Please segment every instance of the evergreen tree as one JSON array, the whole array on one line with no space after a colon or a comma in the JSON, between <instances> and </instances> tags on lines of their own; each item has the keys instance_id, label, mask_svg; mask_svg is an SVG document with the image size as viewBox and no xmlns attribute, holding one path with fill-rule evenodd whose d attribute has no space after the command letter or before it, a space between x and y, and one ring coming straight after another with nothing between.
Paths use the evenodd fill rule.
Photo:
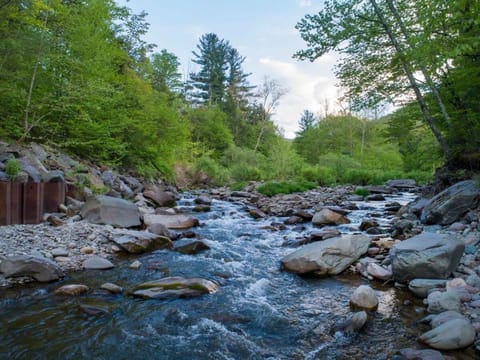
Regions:
<instances>
[{"instance_id":1,"label":"evergreen tree","mask_svg":"<svg viewBox=\"0 0 480 360\"><path fill-rule=\"evenodd\" d=\"M299 127L300 129L299 134L303 133L307 130L313 127L316 121L314 113L308 110L304 110L299 121Z\"/></svg>"}]
</instances>

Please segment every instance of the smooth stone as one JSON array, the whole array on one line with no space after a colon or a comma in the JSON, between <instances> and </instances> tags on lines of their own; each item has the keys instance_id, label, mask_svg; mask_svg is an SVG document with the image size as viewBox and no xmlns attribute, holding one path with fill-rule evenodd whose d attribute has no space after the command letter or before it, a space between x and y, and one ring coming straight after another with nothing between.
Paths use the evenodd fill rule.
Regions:
<instances>
[{"instance_id":1,"label":"smooth stone","mask_svg":"<svg viewBox=\"0 0 480 360\"><path fill-rule=\"evenodd\" d=\"M0 272L6 278L12 277L29 276L40 282L48 282L57 280L64 276L62 271L55 262L46 258L26 255L19 255L17 256L9 256L1 259L0 266Z\"/></svg>"},{"instance_id":2,"label":"smooth stone","mask_svg":"<svg viewBox=\"0 0 480 360\"><path fill-rule=\"evenodd\" d=\"M444 292L434 291L428 295L427 300L428 305L428 309L427 309L429 313L440 313L449 310L460 312L461 308L461 304L459 296L456 293L447 291L448 292Z\"/></svg>"},{"instance_id":3,"label":"smooth stone","mask_svg":"<svg viewBox=\"0 0 480 360\"><path fill-rule=\"evenodd\" d=\"M142 263L138 260L136 260L130 264L129 267L129 268L137 270L142 266Z\"/></svg>"},{"instance_id":4,"label":"smooth stone","mask_svg":"<svg viewBox=\"0 0 480 360\"><path fill-rule=\"evenodd\" d=\"M90 305L82 304L79 307L82 312L88 315L97 316L106 315L110 314L110 311L106 307Z\"/></svg>"},{"instance_id":5,"label":"smooth stone","mask_svg":"<svg viewBox=\"0 0 480 360\"><path fill-rule=\"evenodd\" d=\"M422 298L426 298L431 291L431 290L439 288L444 288L446 284L447 280L439 279L415 279L409 282L408 287L411 292L417 296Z\"/></svg>"},{"instance_id":6,"label":"smooth stone","mask_svg":"<svg viewBox=\"0 0 480 360\"><path fill-rule=\"evenodd\" d=\"M81 210L81 216L86 220L92 223L110 225L118 227L126 227L124 228L139 226L141 226L140 213L137 207L131 202L126 200L103 195L92 197L90 197L82 207Z\"/></svg>"},{"instance_id":7,"label":"smooth stone","mask_svg":"<svg viewBox=\"0 0 480 360\"><path fill-rule=\"evenodd\" d=\"M101 285L100 288L108 291L114 294L117 294L122 293L123 289L123 288L115 284L111 283L105 283Z\"/></svg>"},{"instance_id":8,"label":"smooth stone","mask_svg":"<svg viewBox=\"0 0 480 360\"><path fill-rule=\"evenodd\" d=\"M83 247L80 249L80 253L85 254L93 254L95 252L94 248L90 247L86 246L88 247Z\"/></svg>"},{"instance_id":9,"label":"smooth stone","mask_svg":"<svg viewBox=\"0 0 480 360\"><path fill-rule=\"evenodd\" d=\"M391 279L392 275L392 274L391 270L385 268L375 263L372 262L367 265L367 270L368 274L369 274L375 278L385 281Z\"/></svg>"},{"instance_id":10,"label":"smooth stone","mask_svg":"<svg viewBox=\"0 0 480 360\"><path fill-rule=\"evenodd\" d=\"M103 270L110 269L116 266L107 259L96 256L92 256L84 261L82 266L86 269L99 270Z\"/></svg>"},{"instance_id":11,"label":"smooth stone","mask_svg":"<svg viewBox=\"0 0 480 360\"><path fill-rule=\"evenodd\" d=\"M465 319L453 319L436 327L420 336L420 340L433 348L440 350L455 350L464 348L473 344L475 340L475 330L469 321Z\"/></svg>"},{"instance_id":12,"label":"smooth stone","mask_svg":"<svg viewBox=\"0 0 480 360\"><path fill-rule=\"evenodd\" d=\"M52 253L53 257L57 257L61 256L64 257L68 257L69 253L70 252L66 249L62 248L56 248L52 250L51 251L51 255Z\"/></svg>"},{"instance_id":13,"label":"smooth stone","mask_svg":"<svg viewBox=\"0 0 480 360\"><path fill-rule=\"evenodd\" d=\"M137 297L153 299L163 299L179 297L189 297L202 296L200 295L215 293L218 289L218 285L209 280L198 278L166 277L168 278L165 278L148 282L136 286L132 294Z\"/></svg>"},{"instance_id":14,"label":"smooth stone","mask_svg":"<svg viewBox=\"0 0 480 360\"><path fill-rule=\"evenodd\" d=\"M314 273L317 275L337 275L343 271L357 260L362 255L366 253L370 244L370 238L363 235L345 235L340 237L332 238L326 240L305 245L281 259L281 264L282 268L288 271L299 274Z\"/></svg>"},{"instance_id":15,"label":"smooth stone","mask_svg":"<svg viewBox=\"0 0 480 360\"><path fill-rule=\"evenodd\" d=\"M335 327L336 331L341 331L347 333L356 332L362 329L365 324L366 324L368 317L366 312L364 311L361 311L357 312L353 313L355 314L349 316L346 320Z\"/></svg>"},{"instance_id":16,"label":"smooth stone","mask_svg":"<svg viewBox=\"0 0 480 360\"><path fill-rule=\"evenodd\" d=\"M445 360L445 357L439 351L428 349L412 349L408 348L406 349L402 349L398 351L398 354L402 356L403 357L399 360Z\"/></svg>"},{"instance_id":17,"label":"smooth stone","mask_svg":"<svg viewBox=\"0 0 480 360\"><path fill-rule=\"evenodd\" d=\"M58 256L53 259L57 262L64 263L71 261L71 258L70 257Z\"/></svg>"},{"instance_id":18,"label":"smooth stone","mask_svg":"<svg viewBox=\"0 0 480 360\"><path fill-rule=\"evenodd\" d=\"M202 195L200 196L194 200L195 204L206 205L211 205L212 203L212 201L208 196Z\"/></svg>"},{"instance_id":19,"label":"smooth stone","mask_svg":"<svg viewBox=\"0 0 480 360\"><path fill-rule=\"evenodd\" d=\"M432 328L435 328L441 325L446 322L456 319L463 319L468 320L467 318L458 312L450 310L449 311L445 311L438 314L434 314L430 315L425 318L425 321L429 322Z\"/></svg>"},{"instance_id":20,"label":"smooth stone","mask_svg":"<svg viewBox=\"0 0 480 360\"><path fill-rule=\"evenodd\" d=\"M85 285L81 284L68 284L70 285L66 285L62 286L54 291L55 295L74 296L78 296L82 294L87 292L89 289L89 287Z\"/></svg>"},{"instance_id":21,"label":"smooth stone","mask_svg":"<svg viewBox=\"0 0 480 360\"><path fill-rule=\"evenodd\" d=\"M365 285L361 285L354 291L350 298L350 306L353 308L358 309L356 308L364 309L368 311L375 310L378 306L378 299L374 290L369 286Z\"/></svg>"}]
</instances>

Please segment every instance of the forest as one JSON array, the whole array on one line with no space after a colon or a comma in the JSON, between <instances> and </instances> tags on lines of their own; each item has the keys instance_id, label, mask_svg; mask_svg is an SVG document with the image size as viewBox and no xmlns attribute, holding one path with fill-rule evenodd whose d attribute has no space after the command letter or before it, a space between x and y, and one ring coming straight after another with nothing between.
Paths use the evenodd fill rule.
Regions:
<instances>
[{"instance_id":1,"label":"forest","mask_svg":"<svg viewBox=\"0 0 480 360\"><path fill-rule=\"evenodd\" d=\"M191 53L198 71L182 76L178 57L160 44L150 44L143 39L149 28L145 12L137 14L112 0L0 0L0 140L21 143L36 142L59 148L88 161L134 172L146 178L160 178L190 186L242 185L249 181L281 181L307 186L343 184L375 184L394 178L409 177L421 182L429 181L440 166L462 175L480 170L480 2L473 0L446 1L442 0L327 0L321 13L305 15L296 25L306 47L291 55L300 60L313 61L334 50L342 57L334 69L344 93L338 111L315 114L308 109L298 116L299 129L294 140L285 138L272 119L276 109L287 89L278 80L266 77L261 84L252 84L244 67L245 57L222 34L204 33ZM388 105L394 110L383 116L376 116L377 110Z\"/></svg>"}]
</instances>

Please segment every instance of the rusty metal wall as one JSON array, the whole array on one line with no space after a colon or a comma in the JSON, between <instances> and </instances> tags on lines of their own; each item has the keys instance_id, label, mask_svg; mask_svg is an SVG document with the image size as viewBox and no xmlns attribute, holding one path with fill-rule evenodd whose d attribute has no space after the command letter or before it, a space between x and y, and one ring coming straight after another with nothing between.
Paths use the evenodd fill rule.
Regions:
<instances>
[{"instance_id":1,"label":"rusty metal wall","mask_svg":"<svg viewBox=\"0 0 480 360\"><path fill-rule=\"evenodd\" d=\"M43 217L44 213L57 211L60 204L64 203L65 199L65 182L37 183L30 182L26 183L6 182L0 182L0 225L23 224L36 224L41 222Z\"/></svg>"}]
</instances>

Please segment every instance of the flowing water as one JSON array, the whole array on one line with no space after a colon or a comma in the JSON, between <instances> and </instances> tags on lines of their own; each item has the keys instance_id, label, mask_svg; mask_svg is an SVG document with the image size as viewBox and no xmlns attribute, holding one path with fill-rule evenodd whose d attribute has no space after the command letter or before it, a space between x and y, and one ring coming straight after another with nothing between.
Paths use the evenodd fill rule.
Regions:
<instances>
[{"instance_id":1,"label":"flowing water","mask_svg":"<svg viewBox=\"0 0 480 360\"><path fill-rule=\"evenodd\" d=\"M255 220L249 217L243 205L214 200L211 212L198 215L202 225L195 230L199 237L207 241L211 249L196 255L184 255L173 251L163 250L139 256L115 259L116 268L108 271L86 271L72 274L61 283L85 283L92 290L86 295L74 298L57 297L52 292L61 284L35 285L15 290L4 291L0 297L0 359L307 359L388 359L395 350L406 347L417 347L415 321L422 316L420 302L411 298L407 292L373 282L380 299L379 311L370 315L367 325L360 333L348 334L334 331L335 325L343 321L349 313L349 298L354 288L366 282L358 276L342 276L331 278L308 278L280 271L278 260L295 249L282 246L285 241L292 240L309 232L312 228L276 231L267 228L272 222L284 219ZM103 282L113 282L129 290L136 284L167 276L201 277L220 283L220 289L217 293L195 298L168 300L142 300L125 295L109 295L98 289ZM350 214L352 224L343 227L342 231L352 231L366 213L379 212L385 203L358 203L361 209ZM86 305L104 309L105 313L98 315L88 315L80 309ZM179 204L186 210L190 209L193 198L188 196ZM128 266L136 258L144 265L138 270L132 270ZM406 203L412 196L398 195L393 200ZM411 304L403 305L408 298Z\"/></svg>"}]
</instances>

